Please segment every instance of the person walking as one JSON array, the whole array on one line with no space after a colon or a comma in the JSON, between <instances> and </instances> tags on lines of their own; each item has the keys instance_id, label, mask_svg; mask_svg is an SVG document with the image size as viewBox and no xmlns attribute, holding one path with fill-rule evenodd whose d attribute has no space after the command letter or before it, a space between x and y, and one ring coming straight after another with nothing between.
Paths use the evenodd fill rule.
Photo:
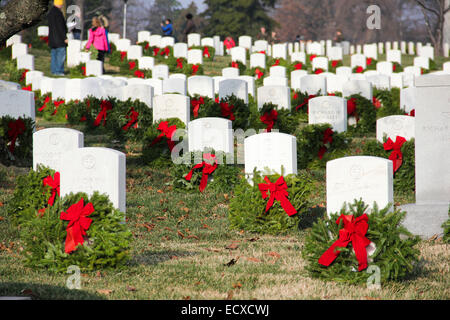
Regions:
<instances>
[{"instance_id":1,"label":"person walking","mask_svg":"<svg viewBox=\"0 0 450 320\"><path fill-rule=\"evenodd\" d=\"M193 20L193 15L190 13L189 13L185 16L187 20L186 25L183 32L183 40L186 44L187 42L187 40L188 34L197 32L196 31L196 26Z\"/></svg>"},{"instance_id":2,"label":"person walking","mask_svg":"<svg viewBox=\"0 0 450 320\"><path fill-rule=\"evenodd\" d=\"M97 60L101 61L104 65L104 60L106 52L109 51L109 46L106 34L105 28L102 27L100 20L95 16L92 20L92 27L89 31L89 38L84 49L89 50L92 44L98 51Z\"/></svg>"},{"instance_id":3,"label":"person walking","mask_svg":"<svg viewBox=\"0 0 450 320\"><path fill-rule=\"evenodd\" d=\"M49 38L49 44L48 44L51 49L51 74L58 76L64 76L64 65L66 57L66 47L68 42L67 35L68 30L64 16L61 10L64 4L64 0L54 0L54 5L50 10L48 14Z\"/></svg>"},{"instance_id":4,"label":"person walking","mask_svg":"<svg viewBox=\"0 0 450 320\"><path fill-rule=\"evenodd\" d=\"M165 22L165 26L162 22L161 25L161 26L164 36L173 36L173 28L172 23L170 19L166 19Z\"/></svg>"}]
</instances>

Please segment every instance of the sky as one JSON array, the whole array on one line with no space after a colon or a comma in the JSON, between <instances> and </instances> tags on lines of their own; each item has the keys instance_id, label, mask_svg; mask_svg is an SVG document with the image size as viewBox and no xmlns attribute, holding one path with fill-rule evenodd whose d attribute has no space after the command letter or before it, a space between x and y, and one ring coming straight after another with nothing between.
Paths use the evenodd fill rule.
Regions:
<instances>
[{"instance_id":1,"label":"sky","mask_svg":"<svg viewBox=\"0 0 450 320\"><path fill-rule=\"evenodd\" d=\"M200 12L201 12L207 7L203 5L203 0L178 0L183 6L184 7L186 7L193 1L197 4L198 7Z\"/></svg>"}]
</instances>

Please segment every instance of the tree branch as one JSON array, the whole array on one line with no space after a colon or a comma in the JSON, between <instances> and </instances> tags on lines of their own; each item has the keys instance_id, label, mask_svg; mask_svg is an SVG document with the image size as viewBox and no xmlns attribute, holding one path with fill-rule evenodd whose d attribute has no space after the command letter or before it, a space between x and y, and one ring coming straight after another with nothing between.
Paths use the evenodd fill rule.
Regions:
<instances>
[{"instance_id":1,"label":"tree branch","mask_svg":"<svg viewBox=\"0 0 450 320\"><path fill-rule=\"evenodd\" d=\"M0 46L3 46L7 39L19 32L36 24L41 21L42 16L48 11L49 0L12 0L5 5L0 11Z\"/></svg>"},{"instance_id":2,"label":"tree branch","mask_svg":"<svg viewBox=\"0 0 450 320\"><path fill-rule=\"evenodd\" d=\"M440 14L436 9L429 7L426 6L425 3L424 3L420 0L415 0L417 4L427 11L430 12L434 14L438 17L440 16Z\"/></svg>"}]
</instances>

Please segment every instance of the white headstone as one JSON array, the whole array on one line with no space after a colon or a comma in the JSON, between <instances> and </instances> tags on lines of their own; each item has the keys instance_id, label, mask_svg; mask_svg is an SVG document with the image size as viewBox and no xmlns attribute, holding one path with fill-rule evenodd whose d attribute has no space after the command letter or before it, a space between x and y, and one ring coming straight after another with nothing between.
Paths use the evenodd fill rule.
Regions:
<instances>
[{"instance_id":1,"label":"white headstone","mask_svg":"<svg viewBox=\"0 0 450 320\"><path fill-rule=\"evenodd\" d=\"M272 103L278 106L278 109L286 109L291 110L291 105L290 88L286 86L276 85L270 86L265 86L257 88L258 108L261 109L265 103Z\"/></svg>"},{"instance_id":2,"label":"white headstone","mask_svg":"<svg viewBox=\"0 0 450 320\"><path fill-rule=\"evenodd\" d=\"M359 66L364 68L365 70L367 67L367 61L365 56L361 54L356 54L351 56L351 67L352 69Z\"/></svg>"},{"instance_id":3,"label":"white headstone","mask_svg":"<svg viewBox=\"0 0 450 320\"><path fill-rule=\"evenodd\" d=\"M400 64L402 64L402 52L399 50L391 50L387 52L386 59L389 62L396 62Z\"/></svg>"},{"instance_id":4,"label":"white headstone","mask_svg":"<svg viewBox=\"0 0 450 320\"><path fill-rule=\"evenodd\" d=\"M287 60L287 45L285 44L275 44L273 45L272 56L274 58L281 58Z\"/></svg>"},{"instance_id":5,"label":"white headstone","mask_svg":"<svg viewBox=\"0 0 450 320\"><path fill-rule=\"evenodd\" d=\"M160 47L162 36L160 35L151 35L149 38L149 45L152 47Z\"/></svg>"},{"instance_id":6,"label":"white headstone","mask_svg":"<svg viewBox=\"0 0 450 320\"><path fill-rule=\"evenodd\" d=\"M170 78L163 81L163 92L164 94L169 93L175 93L185 95L187 94L187 88L186 81L185 79L177 78Z\"/></svg>"},{"instance_id":7,"label":"white headstone","mask_svg":"<svg viewBox=\"0 0 450 320\"><path fill-rule=\"evenodd\" d=\"M291 56L291 62L300 62L304 64L306 63L306 54L303 52L294 52Z\"/></svg>"},{"instance_id":8,"label":"white headstone","mask_svg":"<svg viewBox=\"0 0 450 320\"><path fill-rule=\"evenodd\" d=\"M138 43L149 42L150 40L151 33L148 31L139 31L138 34Z\"/></svg>"},{"instance_id":9,"label":"white headstone","mask_svg":"<svg viewBox=\"0 0 450 320\"><path fill-rule=\"evenodd\" d=\"M193 96L197 94L204 97L208 97L212 99L214 99L215 95L214 86L214 81L211 77L207 76L193 76L188 78L187 82L189 95Z\"/></svg>"},{"instance_id":10,"label":"white headstone","mask_svg":"<svg viewBox=\"0 0 450 320\"><path fill-rule=\"evenodd\" d=\"M258 67L264 69L266 68L266 55L261 53L255 53L250 55L250 68L253 68Z\"/></svg>"},{"instance_id":11,"label":"white headstone","mask_svg":"<svg viewBox=\"0 0 450 320\"><path fill-rule=\"evenodd\" d=\"M194 65L199 64L203 64L203 51L199 49L191 49L193 50L188 50L187 56L188 64L192 64Z\"/></svg>"},{"instance_id":12,"label":"white headstone","mask_svg":"<svg viewBox=\"0 0 450 320\"><path fill-rule=\"evenodd\" d=\"M29 54L25 54L17 57L17 69L21 69L34 70L34 56Z\"/></svg>"},{"instance_id":13,"label":"white headstone","mask_svg":"<svg viewBox=\"0 0 450 320\"><path fill-rule=\"evenodd\" d=\"M421 57L415 57L414 60L414 66L421 68L428 69L430 69L430 61L428 57L424 57L420 56Z\"/></svg>"},{"instance_id":14,"label":"white headstone","mask_svg":"<svg viewBox=\"0 0 450 320\"><path fill-rule=\"evenodd\" d=\"M248 89L247 82L243 80L235 79L226 79L219 82L219 99L221 100L226 97L234 94L237 98L243 99L245 103L248 103Z\"/></svg>"},{"instance_id":15,"label":"white headstone","mask_svg":"<svg viewBox=\"0 0 450 320\"><path fill-rule=\"evenodd\" d=\"M33 134L33 169L36 170L38 164L46 166L58 172L60 171L61 159L62 155L66 152L74 149L83 148L84 146L84 136L82 132L73 129L65 128L49 128L38 131Z\"/></svg>"},{"instance_id":16,"label":"white headstone","mask_svg":"<svg viewBox=\"0 0 450 320\"><path fill-rule=\"evenodd\" d=\"M381 74L376 74L378 75L366 76L366 80L370 82L372 85L374 87L378 88L378 89L389 90L391 89L391 81L390 76Z\"/></svg>"},{"instance_id":17,"label":"white headstone","mask_svg":"<svg viewBox=\"0 0 450 320\"><path fill-rule=\"evenodd\" d=\"M154 66L154 58L152 57L145 56L138 59L138 68L141 70L152 70Z\"/></svg>"},{"instance_id":18,"label":"white headstone","mask_svg":"<svg viewBox=\"0 0 450 320\"><path fill-rule=\"evenodd\" d=\"M183 58L187 59L187 57L188 47L186 43L176 43L174 46L174 57L177 58Z\"/></svg>"},{"instance_id":19,"label":"white headstone","mask_svg":"<svg viewBox=\"0 0 450 320\"><path fill-rule=\"evenodd\" d=\"M187 35L189 36L187 37L188 41L188 46L190 47L197 46L201 46L201 35L197 33L192 33Z\"/></svg>"},{"instance_id":20,"label":"white headstone","mask_svg":"<svg viewBox=\"0 0 450 320\"><path fill-rule=\"evenodd\" d=\"M376 68L377 66L377 72L380 74L389 75L393 74L393 64L392 62L388 62L384 61L385 62L378 62Z\"/></svg>"},{"instance_id":21,"label":"white headstone","mask_svg":"<svg viewBox=\"0 0 450 320\"><path fill-rule=\"evenodd\" d=\"M245 174L252 175L255 169L263 174L283 173L285 176L291 174L297 174L297 141L296 137L288 134L271 132L251 136L245 139L244 143L245 155Z\"/></svg>"},{"instance_id":22,"label":"white headstone","mask_svg":"<svg viewBox=\"0 0 450 320\"><path fill-rule=\"evenodd\" d=\"M49 36L49 27L47 26L41 26L37 28L37 33L39 37L44 37Z\"/></svg>"},{"instance_id":23,"label":"white headstone","mask_svg":"<svg viewBox=\"0 0 450 320\"><path fill-rule=\"evenodd\" d=\"M189 97L177 94L166 94L159 96L155 96L153 102L153 122L155 123L160 120L165 119L174 118L178 118L187 125L190 120L190 101Z\"/></svg>"},{"instance_id":24,"label":"white headstone","mask_svg":"<svg viewBox=\"0 0 450 320\"><path fill-rule=\"evenodd\" d=\"M123 52L127 52L131 45L131 40L129 39L119 39L116 44L117 50Z\"/></svg>"},{"instance_id":25,"label":"white headstone","mask_svg":"<svg viewBox=\"0 0 450 320\"><path fill-rule=\"evenodd\" d=\"M410 116L395 115L397 116L390 116L382 118L377 120L377 140L380 142L384 142L384 137L385 135L393 141L395 142L397 136L405 138L407 140L414 138L415 134L415 118Z\"/></svg>"},{"instance_id":26,"label":"white headstone","mask_svg":"<svg viewBox=\"0 0 450 320\"><path fill-rule=\"evenodd\" d=\"M354 200L362 199L371 209L375 202L381 210L389 204L393 202L393 164L391 160L374 157L364 157L350 157L342 158L328 162L326 171L327 201L327 210L328 214L341 212L344 203L353 204Z\"/></svg>"},{"instance_id":27,"label":"white headstone","mask_svg":"<svg viewBox=\"0 0 450 320\"><path fill-rule=\"evenodd\" d=\"M82 148L70 150L61 155L60 170L60 193L62 197L71 193L84 192L91 196L96 191L108 196L114 207L125 213L126 211L126 155L113 149L101 148Z\"/></svg>"},{"instance_id":28,"label":"white headstone","mask_svg":"<svg viewBox=\"0 0 450 320\"><path fill-rule=\"evenodd\" d=\"M265 77L263 80L263 85L266 86L283 86L287 87L288 85L288 79L284 77L274 76L268 76L270 77Z\"/></svg>"},{"instance_id":29,"label":"white headstone","mask_svg":"<svg viewBox=\"0 0 450 320\"><path fill-rule=\"evenodd\" d=\"M137 60L143 56L143 50L142 46L138 45L134 45L130 46L127 52L127 56L128 60Z\"/></svg>"},{"instance_id":30,"label":"white headstone","mask_svg":"<svg viewBox=\"0 0 450 320\"><path fill-rule=\"evenodd\" d=\"M175 38L168 36L161 38L160 46L161 48L170 47L174 47L175 43Z\"/></svg>"},{"instance_id":31,"label":"white headstone","mask_svg":"<svg viewBox=\"0 0 450 320\"><path fill-rule=\"evenodd\" d=\"M239 70L240 69L236 68L229 67L227 68L222 69L222 76L225 78L232 78L239 77Z\"/></svg>"},{"instance_id":32,"label":"white headstone","mask_svg":"<svg viewBox=\"0 0 450 320\"><path fill-rule=\"evenodd\" d=\"M25 117L35 120L35 106L34 93L32 92L21 90L12 90L8 91L0 91L0 118L7 115L13 118Z\"/></svg>"},{"instance_id":33,"label":"white headstone","mask_svg":"<svg viewBox=\"0 0 450 320\"><path fill-rule=\"evenodd\" d=\"M153 104L153 87L147 84L130 84L124 87L123 88L123 100L126 100L131 99L132 101L137 100L139 100L144 103L150 108L152 108Z\"/></svg>"},{"instance_id":34,"label":"white headstone","mask_svg":"<svg viewBox=\"0 0 450 320\"><path fill-rule=\"evenodd\" d=\"M333 130L337 132L345 132L347 129L347 103L346 99L338 97L332 96L324 96L320 97L314 98L309 101L309 124L322 124L327 123L331 125Z\"/></svg>"},{"instance_id":35,"label":"white headstone","mask_svg":"<svg viewBox=\"0 0 450 320\"><path fill-rule=\"evenodd\" d=\"M372 101L373 97L373 88L371 83L367 81L361 80L351 80L344 84L343 89L343 97L348 97L355 94L359 94L365 98L371 101Z\"/></svg>"},{"instance_id":36,"label":"white headstone","mask_svg":"<svg viewBox=\"0 0 450 320\"><path fill-rule=\"evenodd\" d=\"M152 71L152 78L157 79L161 79L163 80L168 79L169 75L169 68L168 66L163 64L158 64L160 65L154 65Z\"/></svg>"},{"instance_id":37,"label":"white headstone","mask_svg":"<svg viewBox=\"0 0 450 320\"><path fill-rule=\"evenodd\" d=\"M99 76L103 74L103 64L101 61L97 60L91 60L86 63L86 76L94 75L95 76Z\"/></svg>"},{"instance_id":38,"label":"white headstone","mask_svg":"<svg viewBox=\"0 0 450 320\"><path fill-rule=\"evenodd\" d=\"M204 151L205 148L209 148L217 151L221 151L234 154L234 138L232 128L232 121L222 118L200 118L189 122L188 126L189 152L198 151Z\"/></svg>"},{"instance_id":39,"label":"white headstone","mask_svg":"<svg viewBox=\"0 0 450 320\"><path fill-rule=\"evenodd\" d=\"M250 50L252 46L252 38L249 36L247 36L243 35L245 36L240 36L238 40L239 42L239 47L242 47Z\"/></svg>"},{"instance_id":40,"label":"white headstone","mask_svg":"<svg viewBox=\"0 0 450 320\"><path fill-rule=\"evenodd\" d=\"M12 45L12 59L16 59L18 56L25 55L28 53L28 48L27 44L23 43L17 43Z\"/></svg>"},{"instance_id":41,"label":"white headstone","mask_svg":"<svg viewBox=\"0 0 450 320\"><path fill-rule=\"evenodd\" d=\"M235 62L239 61L243 63L245 66L247 63L247 56L246 49L243 47L234 47L233 49L232 47L230 51L231 55L231 60Z\"/></svg>"},{"instance_id":42,"label":"white headstone","mask_svg":"<svg viewBox=\"0 0 450 320\"><path fill-rule=\"evenodd\" d=\"M327 88L326 83L327 85L326 77L321 75L309 75L305 76L300 79L300 83L301 91L305 92L309 95L318 95L320 91L320 95L326 95L327 93Z\"/></svg>"}]
</instances>

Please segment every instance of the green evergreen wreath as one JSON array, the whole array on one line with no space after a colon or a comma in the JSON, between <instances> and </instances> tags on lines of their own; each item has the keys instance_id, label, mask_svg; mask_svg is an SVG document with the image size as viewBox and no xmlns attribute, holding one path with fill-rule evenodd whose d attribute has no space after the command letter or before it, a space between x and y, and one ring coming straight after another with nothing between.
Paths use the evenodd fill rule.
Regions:
<instances>
[{"instance_id":1,"label":"green evergreen wreath","mask_svg":"<svg viewBox=\"0 0 450 320\"><path fill-rule=\"evenodd\" d=\"M332 137L332 142L324 141L327 130L331 129L331 125L327 124L317 124L315 125L308 125L296 133L297 141L297 165L299 170L306 169L321 169L325 168L327 162L339 158L346 156L349 151L349 146L351 142L350 136L344 133L333 132ZM319 155L323 156L321 160Z\"/></svg>"},{"instance_id":2,"label":"green evergreen wreath","mask_svg":"<svg viewBox=\"0 0 450 320\"><path fill-rule=\"evenodd\" d=\"M107 196L95 192L91 197L83 193L71 194L58 200L41 215L36 214L33 218L25 222L20 229L20 236L24 246L23 254L26 260L26 265L35 268L45 268L53 272L66 272L69 266L76 265L83 271L88 271L121 267L126 263L129 257L130 243L132 235L124 223L125 218L123 213L113 207ZM70 206L79 202L83 197L85 205L92 203L95 211L88 216L93 221L86 233L84 245L78 245L76 250L69 254L65 252L65 242L67 235L66 229L69 223L60 219L61 212L66 212Z\"/></svg>"},{"instance_id":3,"label":"green evergreen wreath","mask_svg":"<svg viewBox=\"0 0 450 320\"><path fill-rule=\"evenodd\" d=\"M415 142L413 138L402 145L401 150L403 157L403 161L402 165L397 172L394 173L394 190L405 193L415 191ZM382 143L376 141L370 140L363 146L362 155L374 156L383 158L388 159L392 151L385 151ZM385 142L388 139L384 139Z\"/></svg>"},{"instance_id":4,"label":"green evergreen wreath","mask_svg":"<svg viewBox=\"0 0 450 320\"><path fill-rule=\"evenodd\" d=\"M185 129L185 125L180 119L176 118L171 118L167 119L162 119L153 124L147 128L143 137L142 156L144 162L153 166L159 167L163 167L172 166L173 162L172 163L171 152L168 145L166 136L155 143L153 142L160 136L162 132L158 128L161 122L167 121L169 127L175 125L176 125L177 129ZM174 143L177 144L183 141L183 137L180 137L179 141L175 141Z\"/></svg>"},{"instance_id":5,"label":"green evergreen wreath","mask_svg":"<svg viewBox=\"0 0 450 320\"><path fill-rule=\"evenodd\" d=\"M446 243L450 243L450 217L443 225L444 232L443 241ZM450 206L449 208L449 218L450 216Z\"/></svg>"},{"instance_id":6,"label":"green evergreen wreath","mask_svg":"<svg viewBox=\"0 0 450 320\"><path fill-rule=\"evenodd\" d=\"M297 214L289 217L278 201L275 200L271 209L266 213L266 206L269 199L263 199L257 184L265 183L264 178L260 173L255 171L253 174L253 186L249 184L246 178L242 178L240 182L235 189L234 195L230 202L230 208L228 217L231 229L242 230L262 234L273 234L271 235L283 234L298 227L300 223L306 216L307 211L311 204L310 197L314 189L313 181L304 173L297 175L290 175L283 177L288 187L288 199L297 211ZM268 177L273 184L280 178L280 175L270 175Z\"/></svg>"},{"instance_id":7,"label":"green evergreen wreath","mask_svg":"<svg viewBox=\"0 0 450 320\"><path fill-rule=\"evenodd\" d=\"M241 172L238 166L226 164L226 154L211 150L210 152L205 150L205 152L214 155L218 157L222 155L223 164L219 164L213 173L209 177L207 186L204 191L207 192L211 191L217 193L232 192L239 181ZM184 178L194 167L196 152L185 153L186 159L191 159L191 164L183 164L175 165L171 171L172 179L170 183L174 188L175 190L187 192L199 192L199 188L202 175L202 169L193 170L192 180L188 181ZM201 152L197 154L199 158L204 154Z\"/></svg>"},{"instance_id":8,"label":"green evergreen wreath","mask_svg":"<svg viewBox=\"0 0 450 320\"><path fill-rule=\"evenodd\" d=\"M258 87L262 86L263 84L264 77L266 76L266 69L260 68L262 67L254 67L252 68L247 68L244 74L240 74L242 75L246 75L251 76L255 78L255 86ZM261 76L259 78L256 72L258 69L261 74Z\"/></svg>"},{"instance_id":9,"label":"green evergreen wreath","mask_svg":"<svg viewBox=\"0 0 450 320\"><path fill-rule=\"evenodd\" d=\"M48 176L54 176L55 171L47 167L39 165L35 172L32 168L28 174L19 176L16 181L16 185L13 196L8 205L8 212L11 220L14 225L20 225L36 216L36 212L47 207L47 204L51 194L50 193L51 188L48 186L44 186L43 181Z\"/></svg>"},{"instance_id":10,"label":"green evergreen wreath","mask_svg":"<svg viewBox=\"0 0 450 320\"><path fill-rule=\"evenodd\" d=\"M247 67L240 61L231 61L228 66L229 67L233 67L233 63L236 63L238 65L239 73L240 75L244 75L246 71Z\"/></svg>"},{"instance_id":11,"label":"green evergreen wreath","mask_svg":"<svg viewBox=\"0 0 450 320\"><path fill-rule=\"evenodd\" d=\"M400 89L396 88L392 88L391 90L381 90L375 88L373 94L374 97L381 102L381 107L377 111L377 117L378 119L389 116L394 115L404 115L404 110L400 109Z\"/></svg>"},{"instance_id":12,"label":"green evergreen wreath","mask_svg":"<svg viewBox=\"0 0 450 320\"><path fill-rule=\"evenodd\" d=\"M375 244L376 249L372 256L368 257L369 266L374 265L380 268L381 284L387 281L400 281L409 275L418 259L420 251L414 246L420 241L419 237L414 237L400 224L407 213L397 210L389 211L390 205L380 211L376 205L368 216L369 227L365 237ZM330 281L344 282L354 284L365 284L371 274L365 271L355 272L358 268L358 263L351 243L345 248L339 248L340 254L330 266L326 267L319 264L318 260L322 255L339 237L339 230L343 227L342 222L338 226L336 222L341 214L336 213L324 217L315 223L306 238L302 254L308 263L306 269L312 277ZM361 216L367 211L367 206L361 201L355 201L353 204L343 208L340 212L345 215L352 215L356 218Z\"/></svg>"},{"instance_id":13,"label":"green evergreen wreath","mask_svg":"<svg viewBox=\"0 0 450 320\"><path fill-rule=\"evenodd\" d=\"M356 125L349 126L347 131L355 135L363 136L369 134L375 134L376 130L377 111L373 104L373 102L365 98L358 94L355 94L345 98L348 100L355 99L356 105L356 114L359 120Z\"/></svg>"},{"instance_id":14,"label":"green evergreen wreath","mask_svg":"<svg viewBox=\"0 0 450 320\"><path fill-rule=\"evenodd\" d=\"M272 110L277 110L277 118L273 126L273 130L279 130L279 132L289 134L294 134L297 128L300 121L299 117L299 113L292 114L290 110L278 108L278 106L272 103L265 103L261 109L260 108L254 116L252 113L251 123L250 127L256 130L262 130L267 129L268 125L262 122L261 117L272 114Z\"/></svg>"},{"instance_id":15,"label":"green evergreen wreath","mask_svg":"<svg viewBox=\"0 0 450 320\"><path fill-rule=\"evenodd\" d=\"M18 166L30 166L32 159L32 150L33 146L32 141L32 137L35 126L35 122L30 118L20 118L16 119L9 116L0 117L0 163L1 163L7 166L13 165ZM10 134L12 134L16 131L11 126L15 127L16 123L21 128L15 142L14 148L11 147L12 140Z\"/></svg>"}]
</instances>

